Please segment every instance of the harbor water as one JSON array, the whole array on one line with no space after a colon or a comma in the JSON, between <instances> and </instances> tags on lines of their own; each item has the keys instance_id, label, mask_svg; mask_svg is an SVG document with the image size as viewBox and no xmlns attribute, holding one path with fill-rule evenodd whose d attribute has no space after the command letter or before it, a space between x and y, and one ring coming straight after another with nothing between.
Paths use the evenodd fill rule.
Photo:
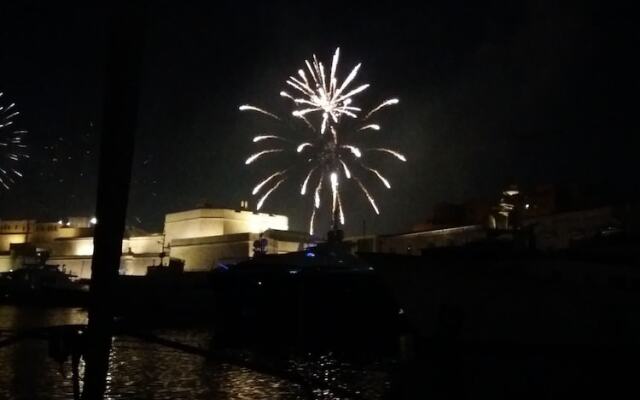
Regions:
<instances>
[{"instance_id":1,"label":"harbor water","mask_svg":"<svg viewBox=\"0 0 640 400\"><path fill-rule=\"evenodd\" d=\"M127 336L116 336L113 341L110 369L107 379L107 399L302 399L311 398L324 399L343 398L328 390L306 390L298 383L238 366L213 361L206 358ZM14 400L25 399L73 399L73 389L69 362L61 365L50 357L47 340L28 338L0 348L0 399ZM308 354L302 356L276 355L291 371L330 383L353 393L359 398L382 398L388 386L388 375L384 363L370 362L366 365L356 365L330 353ZM87 312L79 308L46 308L20 307L1 305L0 310L0 341L18 333L46 327L87 323ZM212 345L212 334L207 328L163 329L152 331L156 336L205 349ZM84 365L81 361L80 372L82 377Z\"/></svg>"}]
</instances>

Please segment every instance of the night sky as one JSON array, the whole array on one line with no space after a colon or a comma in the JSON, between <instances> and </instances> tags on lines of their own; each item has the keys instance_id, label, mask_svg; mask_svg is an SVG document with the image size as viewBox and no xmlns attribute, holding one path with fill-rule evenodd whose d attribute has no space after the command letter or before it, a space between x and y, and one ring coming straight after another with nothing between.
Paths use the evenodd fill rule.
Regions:
<instances>
[{"instance_id":1,"label":"night sky","mask_svg":"<svg viewBox=\"0 0 640 400\"><path fill-rule=\"evenodd\" d=\"M256 179L268 172L269 160L247 168L243 162L256 147L251 141L261 120L237 110L240 104L253 103L285 114L288 105L278 94L285 82L313 53L328 61L337 45L341 47L342 77L356 62L363 62L359 82L373 84L361 98L368 106L397 95L402 103L386 112L381 122L386 131L378 139L405 153L409 161L383 163L393 190L371 184L383 214L376 216L360 196L349 196L347 211L348 232L359 233L365 219L368 232L387 233L406 230L429 217L434 203L492 197L510 180L528 186L540 183L600 183L634 197L638 192L638 62L638 35L632 11L615 7L612 2L578 2L567 6L555 1L459 2L353 2L331 3L233 2L189 6L176 2L149 2L139 118L128 224L151 230L161 229L165 213L191 208L206 201L215 206L236 207L249 196ZM32 218L52 220L71 215L91 215L94 210L104 76L106 11L98 6L60 2L22 1L0 4L0 92L5 92L0 102L16 101L21 113L19 126L28 129L31 160L20 168L25 176L9 191L0 190L0 218ZM297 197L298 185L283 186L265 206L265 211L288 214L293 229L305 230L311 202Z\"/></svg>"}]
</instances>

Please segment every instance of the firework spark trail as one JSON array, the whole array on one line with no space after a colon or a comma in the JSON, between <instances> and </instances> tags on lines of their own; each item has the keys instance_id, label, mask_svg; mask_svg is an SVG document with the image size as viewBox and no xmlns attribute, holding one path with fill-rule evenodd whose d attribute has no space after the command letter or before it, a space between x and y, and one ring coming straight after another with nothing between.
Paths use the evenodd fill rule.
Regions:
<instances>
[{"instance_id":1,"label":"firework spark trail","mask_svg":"<svg viewBox=\"0 0 640 400\"><path fill-rule=\"evenodd\" d=\"M372 148L365 150L367 151L371 151L384 152L392 155L401 161L406 162L406 157L402 154L396 151L390 149L384 148Z\"/></svg>"},{"instance_id":2,"label":"firework spark trail","mask_svg":"<svg viewBox=\"0 0 640 400\"><path fill-rule=\"evenodd\" d=\"M302 120L308 128L309 128L314 132L316 132L316 129L311 123L305 116L304 114L301 114L294 112L293 115ZM288 93L284 91L281 91L280 94L283 97L288 98L294 101L294 103L298 103L300 101L295 101L298 100Z\"/></svg>"},{"instance_id":3,"label":"firework spark trail","mask_svg":"<svg viewBox=\"0 0 640 400\"><path fill-rule=\"evenodd\" d=\"M315 208L320 208L320 194L322 189L322 185L324 176L324 173L322 173L319 180L318 179L318 183L314 192L314 202Z\"/></svg>"},{"instance_id":4,"label":"firework spark trail","mask_svg":"<svg viewBox=\"0 0 640 400\"><path fill-rule=\"evenodd\" d=\"M345 223L345 218L343 210L341 198L338 192L338 195L337 200L338 198L339 216L341 225L344 225Z\"/></svg>"},{"instance_id":5,"label":"firework spark trail","mask_svg":"<svg viewBox=\"0 0 640 400\"><path fill-rule=\"evenodd\" d=\"M312 143L306 142L304 142L297 146L296 151L298 153L302 152L305 147L311 147L313 146Z\"/></svg>"},{"instance_id":6,"label":"firework spark trail","mask_svg":"<svg viewBox=\"0 0 640 400\"><path fill-rule=\"evenodd\" d=\"M305 196L306 192L307 185L311 176L315 170L317 168L312 168L308 173L301 187L300 194Z\"/></svg>"},{"instance_id":7,"label":"firework spark trail","mask_svg":"<svg viewBox=\"0 0 640 400\"><path fill-rule=\"evenodd\" d=\"M274 173L265 179L253 188L252 195L253 195L257 194L261 189L261 188L274 178L275 178L282 175L286 173L286 170L282 170L275 173Z\"/></svg>"},{"instance_id":8,"label":"firework spark trail","mask_svg":"<svg viewBox=\"0 0 640 400\"><path fill-rule=\"evenodd\" d=\"M295 98L286 92L285 91L281 91L280 94L280 96L288 98L295 101Z\"/></svg>"},{"instance_id":9,"label":"firework spark trail","mask_svg":"<svg viewBox=\"0 0 640 400\"><path fill-rule=\"evenodd\" d=\"M332 212L334 215L338 213L340 223L343 225L345 220L340 197L339 186L339 181L337 172L332 172L330 176L331 185L332 193ZM336 222L334 221L334 227Z\"/></svg>"},{"instance_id":10,"label":"firework spark trail","mask_svg":"<svg viewBox=\"0 0 640 400\"><path fill-rule=\"evenodd\" d=\"M23 174L18 168L17 163L24 159L28 159L29 155L26 152L27 146L22 140L24 135L28 133L27 130L13 129L15 118L20 115L20 111L12 111L15 106L14 102L5 107L0 104L0 163L2 163L2 167L0 167L0 185L6 189L10 189L10 185L15 183L14 178L22 178ZM4 95L0 92L0 98ZM3 163L7 161L7 166Z\"/></svg>"},{"instance_id":11,"label":"firework spark trail","mask_svg":"<svg viewBox=\"0 0 640 400\"><path fill-rule=\"evenodd\" d=\"M316 132L316 130L315 128L304 115L301 115L297 117L304 121L307 126L308 127L314 132Z\"/></svg>"},{"instance_id":12,"label":"firework spark trail","mask_svg":"<svg viewBox=\"0 0 640 400\"><path fill-rule=\"evenodd\" d=\"M334 144L338 145L338 134L336 130L335 130L333 126L331 126L332 137Z\"/></svg>"},{"instance_id":13,"label":"firework spark trail","mask_svg":"<svg viewBox=\"0 0 640 400\"><path fill-rule=\"evenodd\" d=\"M361 158L362 154L359 148L356 147L352 145L344 145L341 147L348 149L355 157L360 158Z\"/></svg>"},{"instance_id":14,"label":"firework spark trail","mask_svg":"<svg viewBox=\"0 0 640 400\"><path fill-rule=\"evenodd\" d=\"M314 234L314 222L316 211L315 206L312 210L312 213L310 219L309 230L309 234L312 235Z\"/></svg>"},{"instance_id":15,"label":"firework spark trail","mask_svg":"<svg viewBox=\"0 0 640 400\"><path fill-rule=\"evenodd\" d=\"M263 155L271 153L280 152L284 151L284 149L269 149L267 150L261 151L250 156L245 162L246 165L248 165Z\"/></svg>"},{"instance_id":16,"label":"firework spark trail","mask_svg":"<svg viewBox=\"0 0 640 400\"><path fill-rule=\"evenodd\" d=\"M391 186L388 180L377 170L373 168L368 167L363 165L364 168L369 171L375 174L380 181L389 189L391 188Z\"/></svg>"},{"instance_id":17,"label":"firework spark trail","mask_svg":"<svg viewBox=\"0 0 640 400\"><path fill-rule=\"evenodd\" d=\"M339 160L343 167L345 175L347 179L351 179L351 173L347 165L343 160Z\"/></svg>"},{"instance_id":18,"label":"firework spark trail","mask_svg":"<svg viewBox=\"0 0 640 400\"><path fill-rule=\"evenodd\" d=\"M360 178L354 175L352 162L359 166L358 171L363 170L371 173L387 188L391 187L389 180L377 169L368 167L361 162L369 152L387 153L404 162L407 158L397 151L386 148L361 146L348 140L352 135L360 131L369 131L367 135L352 136L359 141L359 137L369 137L382 128L378 123L363 123L370 117L384 108L399 103L397 98L387 99L372 109L363 117L360 114L362 110L354 101L357 96L369 88L370 84L356 84L362 64L359 63L352 68L344 80L338 80L340 52L338 47L332 57L329 69L315 55L304 61L303 67L285 81L291 92L282 90L279 94L291 102L292 108L290 115L301 120L313 135L312 139L301 140L285 139L280 133L257 136L252 140L256 143L267 141L281 141L283 147L266 149L251 155L244 163L249 164L266 154L274 153L293 154L300 163L304 163L305 175L300 187L300 195L306 196L311 179L315 184L312 196L312 210L309 229L311 235L314 231L314 222L322 204L323 187L326 181L331 190L331 217L334 227L339 223L344 224L345 218L340 189L341 176L349 180L353 179L364 194L376 214L380 213L374 198ZM256 195L266 187L271 187L258 201L257 208L260 209L269 196L287 180L299 179L293 175L301 164L277 171L261 180L253 189L252 194ZM249 105L242 105L240 111L254 111L283 122L279 116L263 109ZM355 120L356 127L346 127L341 123L344 116Z\"/></svg>"},{"instance_id":19,"label":"firework spark trail","mask_svg":"<svg viewBox=\"0 0 640 400\"><path fill-rule=\"evenodd\" d=\"M379 215L380 213L374 199L364 185L359 178L355 177L354 178L354 179L358 184L361 189L367 198L375 212Z\"/></svg>"},{"instance_id":20,"label":"firework spark trail","mask_svg":"<svg viewBox=\"0 0 640 400\"><path fill-rule=\"evenodd\" d=\"M338 177L337 173L333 172L332 172L330 176L331 187L332 193L332 212L336 213L335 212L337 207L338 197Z\"/></svg>"},{"instance_id":21,"label":"firework spark trail","mask_svg":"<svg viewBox=\"0 0 640 400\"><path fill-rule=\"evenodd\" d=\"M269 196L269 195L277 189L286 179L287 178L282 178L269 190L267 191L259 201L256 206L257 210L260 210L264 202Z\"/></svg>"},{"instance_id":22,"label":"firework spark trail","mask_svg":"<svg viewBox=\"0 0 640 400\"><path fill-rule=\"evenodd\" d=\"M255 111L269 116L277 120L281 119L276 115L265 110L254 106L248 105L243 105L239 107L240 112L241 111Z\"/></svg>"},{"instance_id":23,"label":"firework spark trail","mask_svg":"<svg viewBox=\"0 0 640 400\"><path fill-rule=\"evenodd\" d=\"M380 130L380 126L377 124L368 124L370 125L366 125L358 129L360 131L369 129L373 130L378 131Z\"/></svg>"},{"instance_id":24,"label":"firework spark trail","mask_svg":"<svg viewBox=\"0 0 640 400\"><path fill-rule=\"evenodd\" d=\"M286 141L284 142L288 142L290 141L280 136L274 135L258 135L260 136L256 136L253 138L253 142L256 143L262 141L271 139L275 140Z\"/></svg>"},{"instance_id":25,"label":"firework spark trail","mask_svg":"<svg viewBox=\"0 0 640 400\"><path fill-rule=\"evenodd\" d=\"M390 105L395 105L399 103L399 99L395 98L391 99L389 99L385 101L378 106L373 109L368 113L367 113L363 119L364 120L366 120L372 115L381 109Z\"/></svg>"}]
</instances>

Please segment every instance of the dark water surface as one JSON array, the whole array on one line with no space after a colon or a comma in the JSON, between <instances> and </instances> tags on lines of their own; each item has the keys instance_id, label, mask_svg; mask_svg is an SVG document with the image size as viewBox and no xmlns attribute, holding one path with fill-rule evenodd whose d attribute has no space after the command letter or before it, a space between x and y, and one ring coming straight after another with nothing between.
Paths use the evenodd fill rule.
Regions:
<instances>
[{"instance_id":1,"label":"dark water surface","mask_svg":"<svg viewBox=\"0 0 640 400\"><path fill-rule=\"evenodd\" d=\"M213 362L205 358L125 336L114 338L108 382L107 399L302 399L306 398L333 399L339 397L329 391L316 390L310 397L299 384L237 366ZM62 367L48 355L48 345L46 341L33 338L0 348L0 399L14 400L21 399L73 399L69 362ZM285 361L291 371L326 381L356 393L365 398L381 398L387 386L388 376L380 365L372 365L368 367L354 366L329 353L291 357ZM0 341L18 332L35 328L73 324L85 324L87 320L86 310L76 308L32 308L8 306L0 306ZM169 330L154 330L156 335L190 345L206 348L211 344L211 335L207 329ZM82 376L84 366L81 362L80 371Z\"/></svg>"}]
</instances>

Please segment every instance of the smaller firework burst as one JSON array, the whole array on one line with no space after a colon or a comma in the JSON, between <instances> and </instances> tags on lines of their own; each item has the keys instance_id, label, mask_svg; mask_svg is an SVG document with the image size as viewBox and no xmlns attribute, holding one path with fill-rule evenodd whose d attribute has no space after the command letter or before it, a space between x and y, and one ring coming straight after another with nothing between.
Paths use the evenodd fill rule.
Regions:
<instances>
[{"instance_id":1,"label":"smaller firework burst","mask_svg":"<svg viewBox=\"0 0 640 400\"><path fill-rule=\"evenodd\" d=\"M20 113L15 110L15 103L11 103L7 105L1 103L3 94L4 93L0 92L0 187L8 190L17 178L21 178L23 175L19 167L20 163L29 158L27 151L27 146L22 139L28 131L20 129L15 126L15 122Z\"/></svg>"}]
</instances>

